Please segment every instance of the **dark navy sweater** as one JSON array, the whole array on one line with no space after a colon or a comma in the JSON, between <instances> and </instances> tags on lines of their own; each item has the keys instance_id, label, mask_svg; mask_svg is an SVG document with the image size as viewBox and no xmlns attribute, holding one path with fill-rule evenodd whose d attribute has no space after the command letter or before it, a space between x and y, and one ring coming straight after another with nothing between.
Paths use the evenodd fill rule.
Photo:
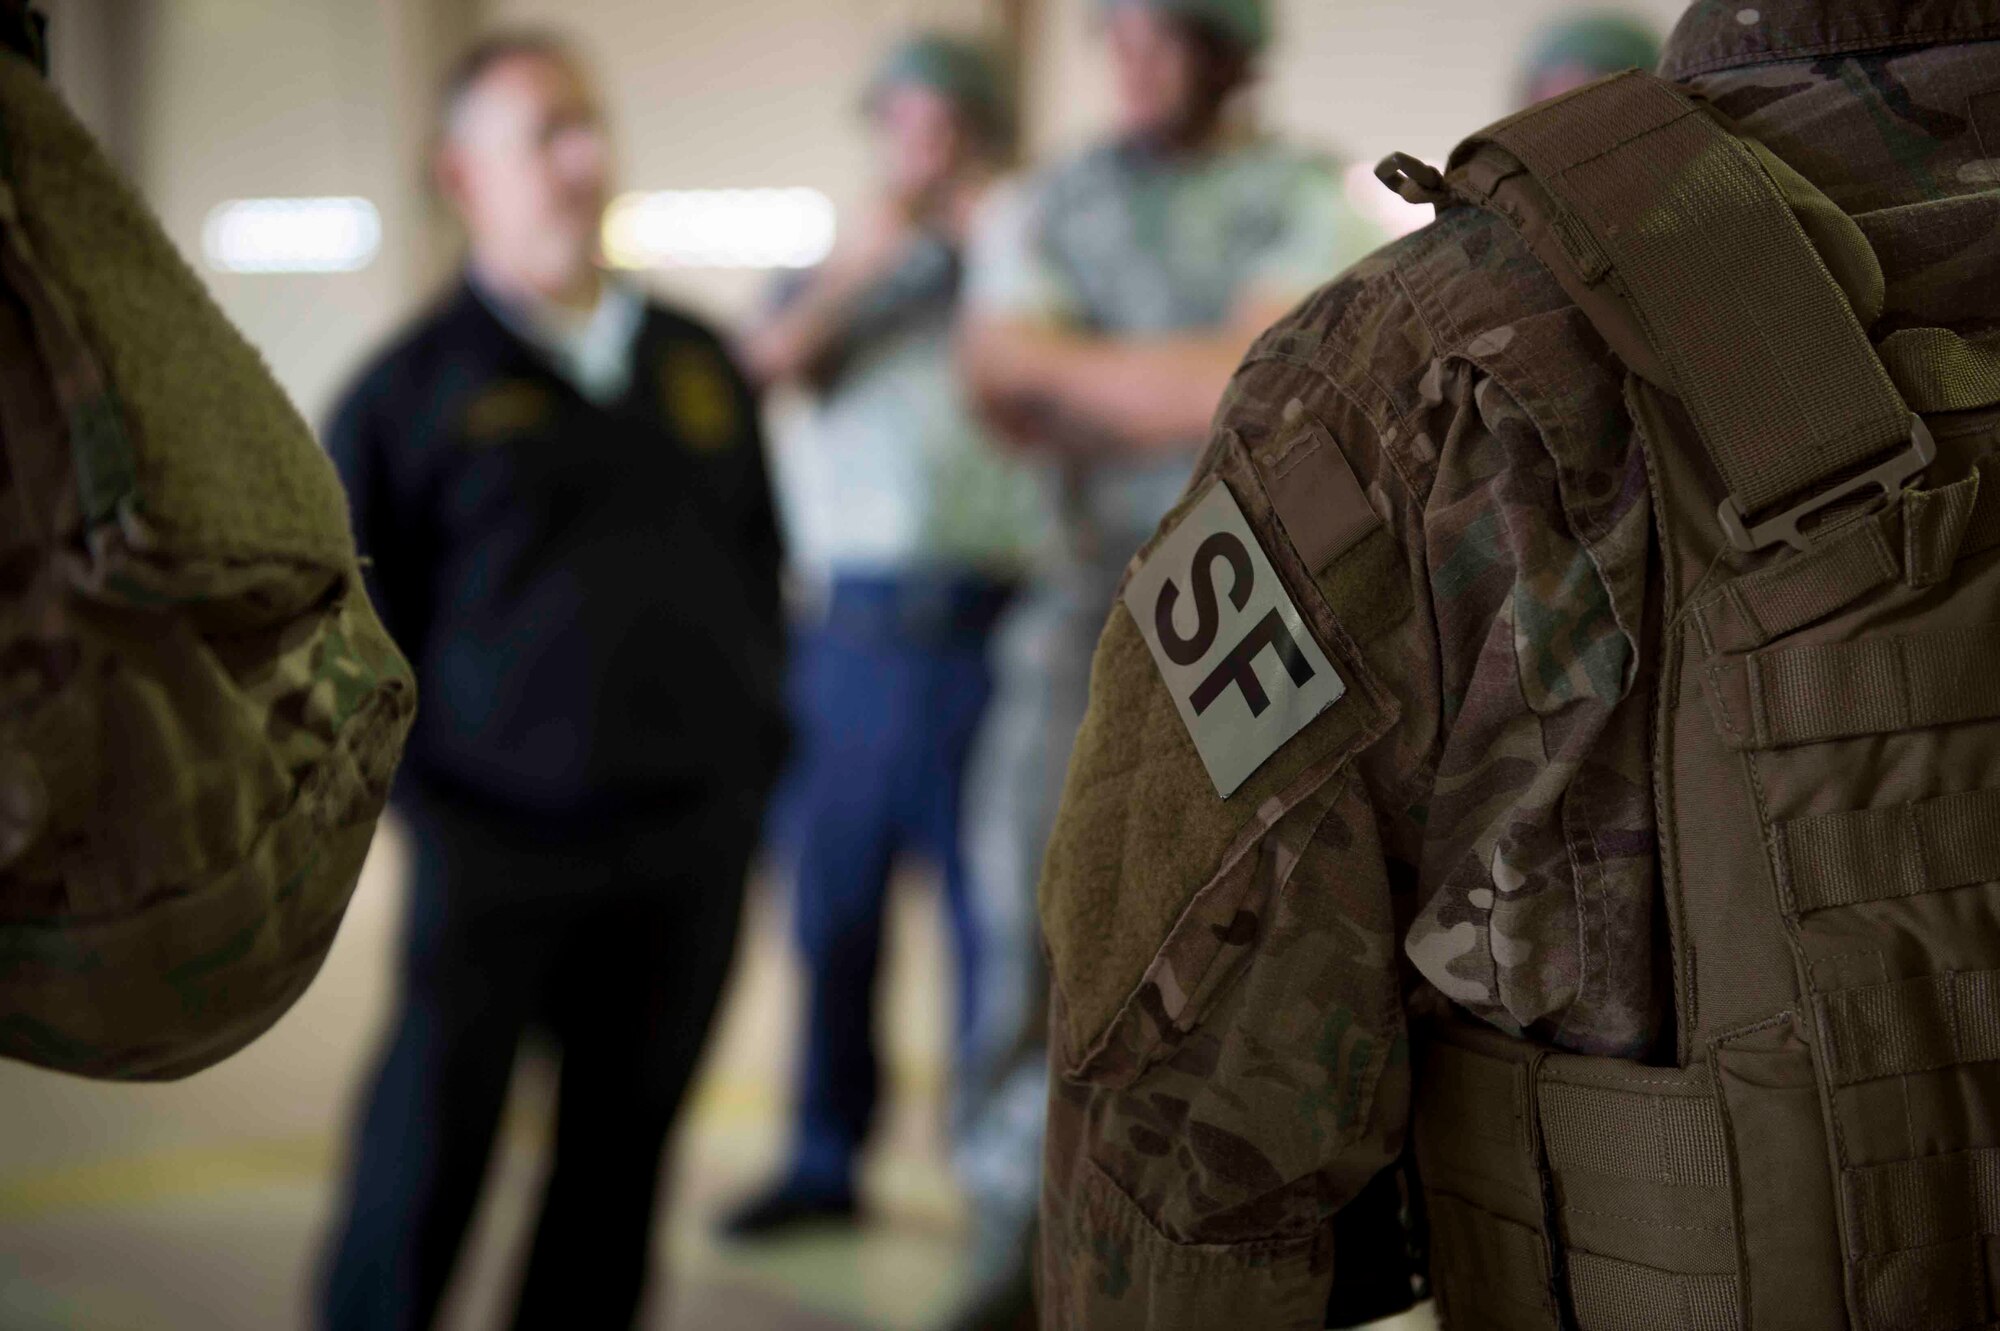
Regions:
<instances>
[{"instance_id":1,"label":"dark navy sweater","mask_svg":"<svg viewBox=\"0 0 2000 1331\"><path fill-rule=\"evenodd\" d=\"M618 817L679 800L760 792L782 749L780 551L754 397L716 337L697 322L653 305L634 346L631 388L609 407L591 403L462 283L365 370L336 411L326 442L350 495L357 538L383 620L417 668L421 703L398 794L425 791L533 814Z\"/></svg>"}]
</instances>

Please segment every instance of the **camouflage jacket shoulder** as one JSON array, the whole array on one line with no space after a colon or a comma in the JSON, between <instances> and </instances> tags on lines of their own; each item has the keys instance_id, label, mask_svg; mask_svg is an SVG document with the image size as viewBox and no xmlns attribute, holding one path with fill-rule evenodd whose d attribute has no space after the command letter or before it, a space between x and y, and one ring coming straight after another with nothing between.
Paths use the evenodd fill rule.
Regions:
<instances>
[{"instance_id":1,"label":"camouflage jacket shoulder","mask_svg":"<svg viewBox=\"0 0 2000 1331\"><path fill-rule=\"evenodd\" d=\"M1255 345L1223 401L1209 455L1167 532L1217 483L1225 484L1349 691L1229 801L1189 785L1183 722L1162 696L1128 613L1115 611L1096 659L1092 701L1043 882L1043 915L1055 971L1057 1048L1044 1195L1045 1317L1049 1326L1316 1326L1336 1288L1332 1221L1395 1229L1363 1191L1400 1152L1409 1111L1407 1012L1450 1000L1511 1031L1534 1031L1579 1049L1634 1051L1650 1041L1651 808L1643 705L1632 706L1647 543L1646 471L1622 414L1622 370L1553 280L1495 218L1455 210L1322 288ZM1281 517L1313 483L1299 458L1331 445L1373 512L1372 530L1313 569ZM1159 945L1109 1028L1088 1012L1139 929ZM1219 824L1239 856L1213 869L1200 839ZM1168 927L1134 925L1150 911Z\"/></svg>"},{"instance_id":2,"label":"camouflage jacket shoulder","mask_svg":"<svg viewBox=\"0 0 2000 1331\"><path fill-rule=\"evenodd\" d=\"M1372 568L1335 589L1334 605L1403 706L1399 727L1361 763L1384 819L1388 843L1405 855L1418 891L1404 902L1409 960L1441 995L1513 1031L1535 1030L1591 1052L1638 1052L1651 1040L1655 1020L1649 974L1652 823L1642 706L1631 706L1644 614L1649 503L1644 456L1623 409L1623 367L1549 273L1497 216L1455 207L1320 290L1253 348L1218 418L1255 451L1278 447L1301 415L1315 420L1340 447L1392 534L1395 609L1383 609L1390 568Z\"/></svg>"}]
</instances>

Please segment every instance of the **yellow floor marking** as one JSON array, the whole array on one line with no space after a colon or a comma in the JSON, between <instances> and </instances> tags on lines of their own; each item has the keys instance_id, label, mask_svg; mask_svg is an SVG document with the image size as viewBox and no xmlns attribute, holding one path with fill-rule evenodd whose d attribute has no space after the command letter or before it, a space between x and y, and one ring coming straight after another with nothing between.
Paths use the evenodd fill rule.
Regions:
<instances>
[{"instance_id":1,"label":"yellow floor marking","mask_svg":"<svg viewBox=\"0 0 2000 1331\"><path fill-rule=\"evenodd\" d=\"M18 1223L57 1211L157 1204L168 1199L277 1184L314 1182L328 1176L345 1145L342 1133L327 1131L280 1138L245 1139L170 1148L144 1155L95 1160L0 1180L0 1223ZM741 1136L751 1124L767 1122L784 1108L770 1083L752 1078L716 1078L703 1086L694 1099L686 1131L701 1138ZM516 1112L507 1124L507 1145L532 1150L547 1138L546 1116ZM942 1079L936 1069L912 1068L897 1075L898 1094L934 1094ZM948 1189L919 1189L932 1194L922 1199L920 1210L948 1225L955 1213ZM912 1182L900 1170L899 1183Z\"/></svg>"}]
</instances>

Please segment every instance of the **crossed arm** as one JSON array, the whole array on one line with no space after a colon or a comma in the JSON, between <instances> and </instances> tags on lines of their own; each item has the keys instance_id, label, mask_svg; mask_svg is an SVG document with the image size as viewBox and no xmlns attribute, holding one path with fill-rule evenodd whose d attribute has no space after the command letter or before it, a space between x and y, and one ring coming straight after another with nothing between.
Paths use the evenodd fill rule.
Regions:
<instances>
[{"instance_id":1,"label":"crossed arm","mask_svg":"<svg viewBox=\"0 0 2000 1331\"><path fill-rule=\"evenodd\" d=\"M1178 449L1207 434L1217 404L1255 338L1289 311L1287 302L1258 298L1246 300L1227 324L1213 331L1138 337L1109 337L1063 330L1023 317L974 315L961 332L960 368L977 407L1003 439L1023 449L1069 454L1085 453L1143 455Z\"/></svg>"}]
</instances>

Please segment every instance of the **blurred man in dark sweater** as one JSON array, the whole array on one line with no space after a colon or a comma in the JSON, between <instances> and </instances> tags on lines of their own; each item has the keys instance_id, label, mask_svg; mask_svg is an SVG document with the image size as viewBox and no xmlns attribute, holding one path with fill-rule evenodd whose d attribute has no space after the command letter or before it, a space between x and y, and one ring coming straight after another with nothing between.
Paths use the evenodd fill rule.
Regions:
<instances>
[{"instance_id":1,"label":"blurred man in dark sweater","mask_svg":"<svg viewBox=\"0 0 2000 1331\"><path fill-rule=\"evenodd\" d=\"M447 88L436 175L470 239L464 280L366 371L340 408L328 435L390 630L415 663L428 701L396 794L417 846L401 1009L360 1123L354 1171L321 1305L328 1327L419 1328L432 1322L476 1201L522 1032L546 1022L563 1053L554 1157L515 1325L629 1326L644 1285L661 1150L712 1016L733 948L745 872L780 747L779 546L752 397L714 334L602 273L594 262L610 157L597 100L576 58L557 38L516 34L490 39L468 55Z\"/></svg>"}]
</instances>

